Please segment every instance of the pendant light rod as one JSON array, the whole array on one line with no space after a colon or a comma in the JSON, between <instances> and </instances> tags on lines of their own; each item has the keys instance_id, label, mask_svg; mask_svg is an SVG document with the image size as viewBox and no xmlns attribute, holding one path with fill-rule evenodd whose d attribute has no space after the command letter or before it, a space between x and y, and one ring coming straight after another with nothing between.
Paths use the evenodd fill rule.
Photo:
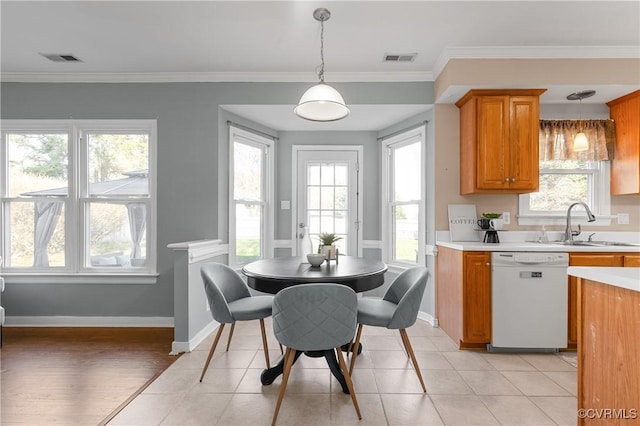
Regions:
<instances>
[{"instance_id":1,"label":"pendant light rod","mask_svg":"<svg viewBox=\"0 0 640 426\"><path fill-rule=\"evenodd\" d=\"M329 10L325 8L319 8L314 11L313 15L315 19L319 21L321 25L320 44L320 49L321 65L319 70L318 75L320 82L324 83L324 70L325 66L324 61L324 22L328 20L332 16Z\"/></svg>"}]
</instances>

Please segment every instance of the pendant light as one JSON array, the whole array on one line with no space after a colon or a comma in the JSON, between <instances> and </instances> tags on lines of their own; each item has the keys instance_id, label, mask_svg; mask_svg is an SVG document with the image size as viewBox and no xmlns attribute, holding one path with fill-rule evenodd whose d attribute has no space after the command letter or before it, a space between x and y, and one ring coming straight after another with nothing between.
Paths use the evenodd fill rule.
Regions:
<instances>
[{"instance_id":1,"label":"pendant light","mask_svg":"<svg viewBox=\"0 0 640 426\"><path fill-rule=\"evenodd\" d=\"M582 99L587 98L593 96L596 92L593 90L586 90L584 91L576 92L569 95L567 97L568 100L579 100L580 104L579 105L580 129L579 133L576 134L574 138L573 151L576 152L580 152L588 150L588 140L585 133L582 130L582 124L581 105Z\"/></svg>"},{"instance_id":2,"label":"pendant light","mask_svg":"<svg viewBox=\"0 0 640 426\"><path fill-rule=\"evenodd\" d=\"M302 96L297 106L294 110L295 114L302 118L313 121L325 122L339 120L346 117L350 112L349 108L345 104L344 99L338 91L324 82L324 22L328 20L331 15L328 9L322 8L317 8L313 14L314 18L321 23L321 44L320 48L321 64L318 76L320 82L316 85L308 89Z\"/></svg>"}]
</instances>

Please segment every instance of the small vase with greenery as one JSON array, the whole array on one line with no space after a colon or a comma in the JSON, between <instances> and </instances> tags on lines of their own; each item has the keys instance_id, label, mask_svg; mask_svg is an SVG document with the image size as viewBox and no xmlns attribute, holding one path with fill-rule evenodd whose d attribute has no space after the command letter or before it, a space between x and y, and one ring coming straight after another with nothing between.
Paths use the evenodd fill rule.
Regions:
<instances>
[{"instance_id":1,"label":"small vase with greenery","mask_svg":"<svg viewBox=\"0 0 640 426\"><path fill-rule=\"evenodd\" d=\"M336 251L334 243L343 237L338 236L334 233L328 233L326 232L319 235L320 243L318 252L325 254L327 259L335 259L335 253Z\"/></svg>"}]
</instances>

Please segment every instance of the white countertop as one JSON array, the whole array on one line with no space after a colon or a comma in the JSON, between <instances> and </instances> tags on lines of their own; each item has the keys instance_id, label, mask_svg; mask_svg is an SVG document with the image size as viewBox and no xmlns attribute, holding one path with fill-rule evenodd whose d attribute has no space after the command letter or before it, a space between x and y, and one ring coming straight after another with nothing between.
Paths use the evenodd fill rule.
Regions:
<instances>
[{"instance_id":1,"label":"white countertop","mask_svg":"<svg viewBox=\"0 0 640 426\"><path fill-rule=\"evenodd\" d=\"M494 243L437 241L436 245L453 249L467 251L476 251L507 252L511 251L544 252L583 252L640 253L640 246L588 246L572 245L546 244L531 242L514 242Z\"/></svg>"},{"instance_id":2,"label":"white countertop","mask_svg":"<svg viewBox=\"0 0 640 426\"><path fill-rule=\"evenodd\" d=\"M640 268L636 267L568 267L568 274L573 276L623 288L640 292Z\"/></svg>"}]
</instances>

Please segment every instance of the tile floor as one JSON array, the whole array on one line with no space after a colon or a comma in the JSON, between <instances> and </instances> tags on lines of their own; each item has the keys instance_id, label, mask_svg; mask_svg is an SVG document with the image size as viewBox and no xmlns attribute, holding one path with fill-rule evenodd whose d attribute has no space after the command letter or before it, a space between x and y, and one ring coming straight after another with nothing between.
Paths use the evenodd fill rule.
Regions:
<instances>
[{"instance_id":1,"label":"tile floor","mask_svg":"<svg viewBox=\"0 0 640 426\"><path fill-rule=\"evenodd\" d=\"M354 384L363 419L358 421L350 397L342 393L340 386L332 376L323 358L301 357L293 368L278 420L278 425L514 425L576 425L577 372L575 366L575 353L549 354L502 354L459 351L449 337L440 329L419 320L408 332L427 387L427 394L423 393L418 380L402 347L399 332L365 326L363 333L364 350L357 361L353 376ZM108 425L270 425L281 381L279 377L271 386L262 386L259 377L265 365L257 321L237 324L230 350L225 353L226 329L203 382L197 382L214 336L210 336L195 351L185 354L112 420ZM269 343L272 364L279 360L280 354L276 340L271 336Z\"/></svg>"}]
</instances>

